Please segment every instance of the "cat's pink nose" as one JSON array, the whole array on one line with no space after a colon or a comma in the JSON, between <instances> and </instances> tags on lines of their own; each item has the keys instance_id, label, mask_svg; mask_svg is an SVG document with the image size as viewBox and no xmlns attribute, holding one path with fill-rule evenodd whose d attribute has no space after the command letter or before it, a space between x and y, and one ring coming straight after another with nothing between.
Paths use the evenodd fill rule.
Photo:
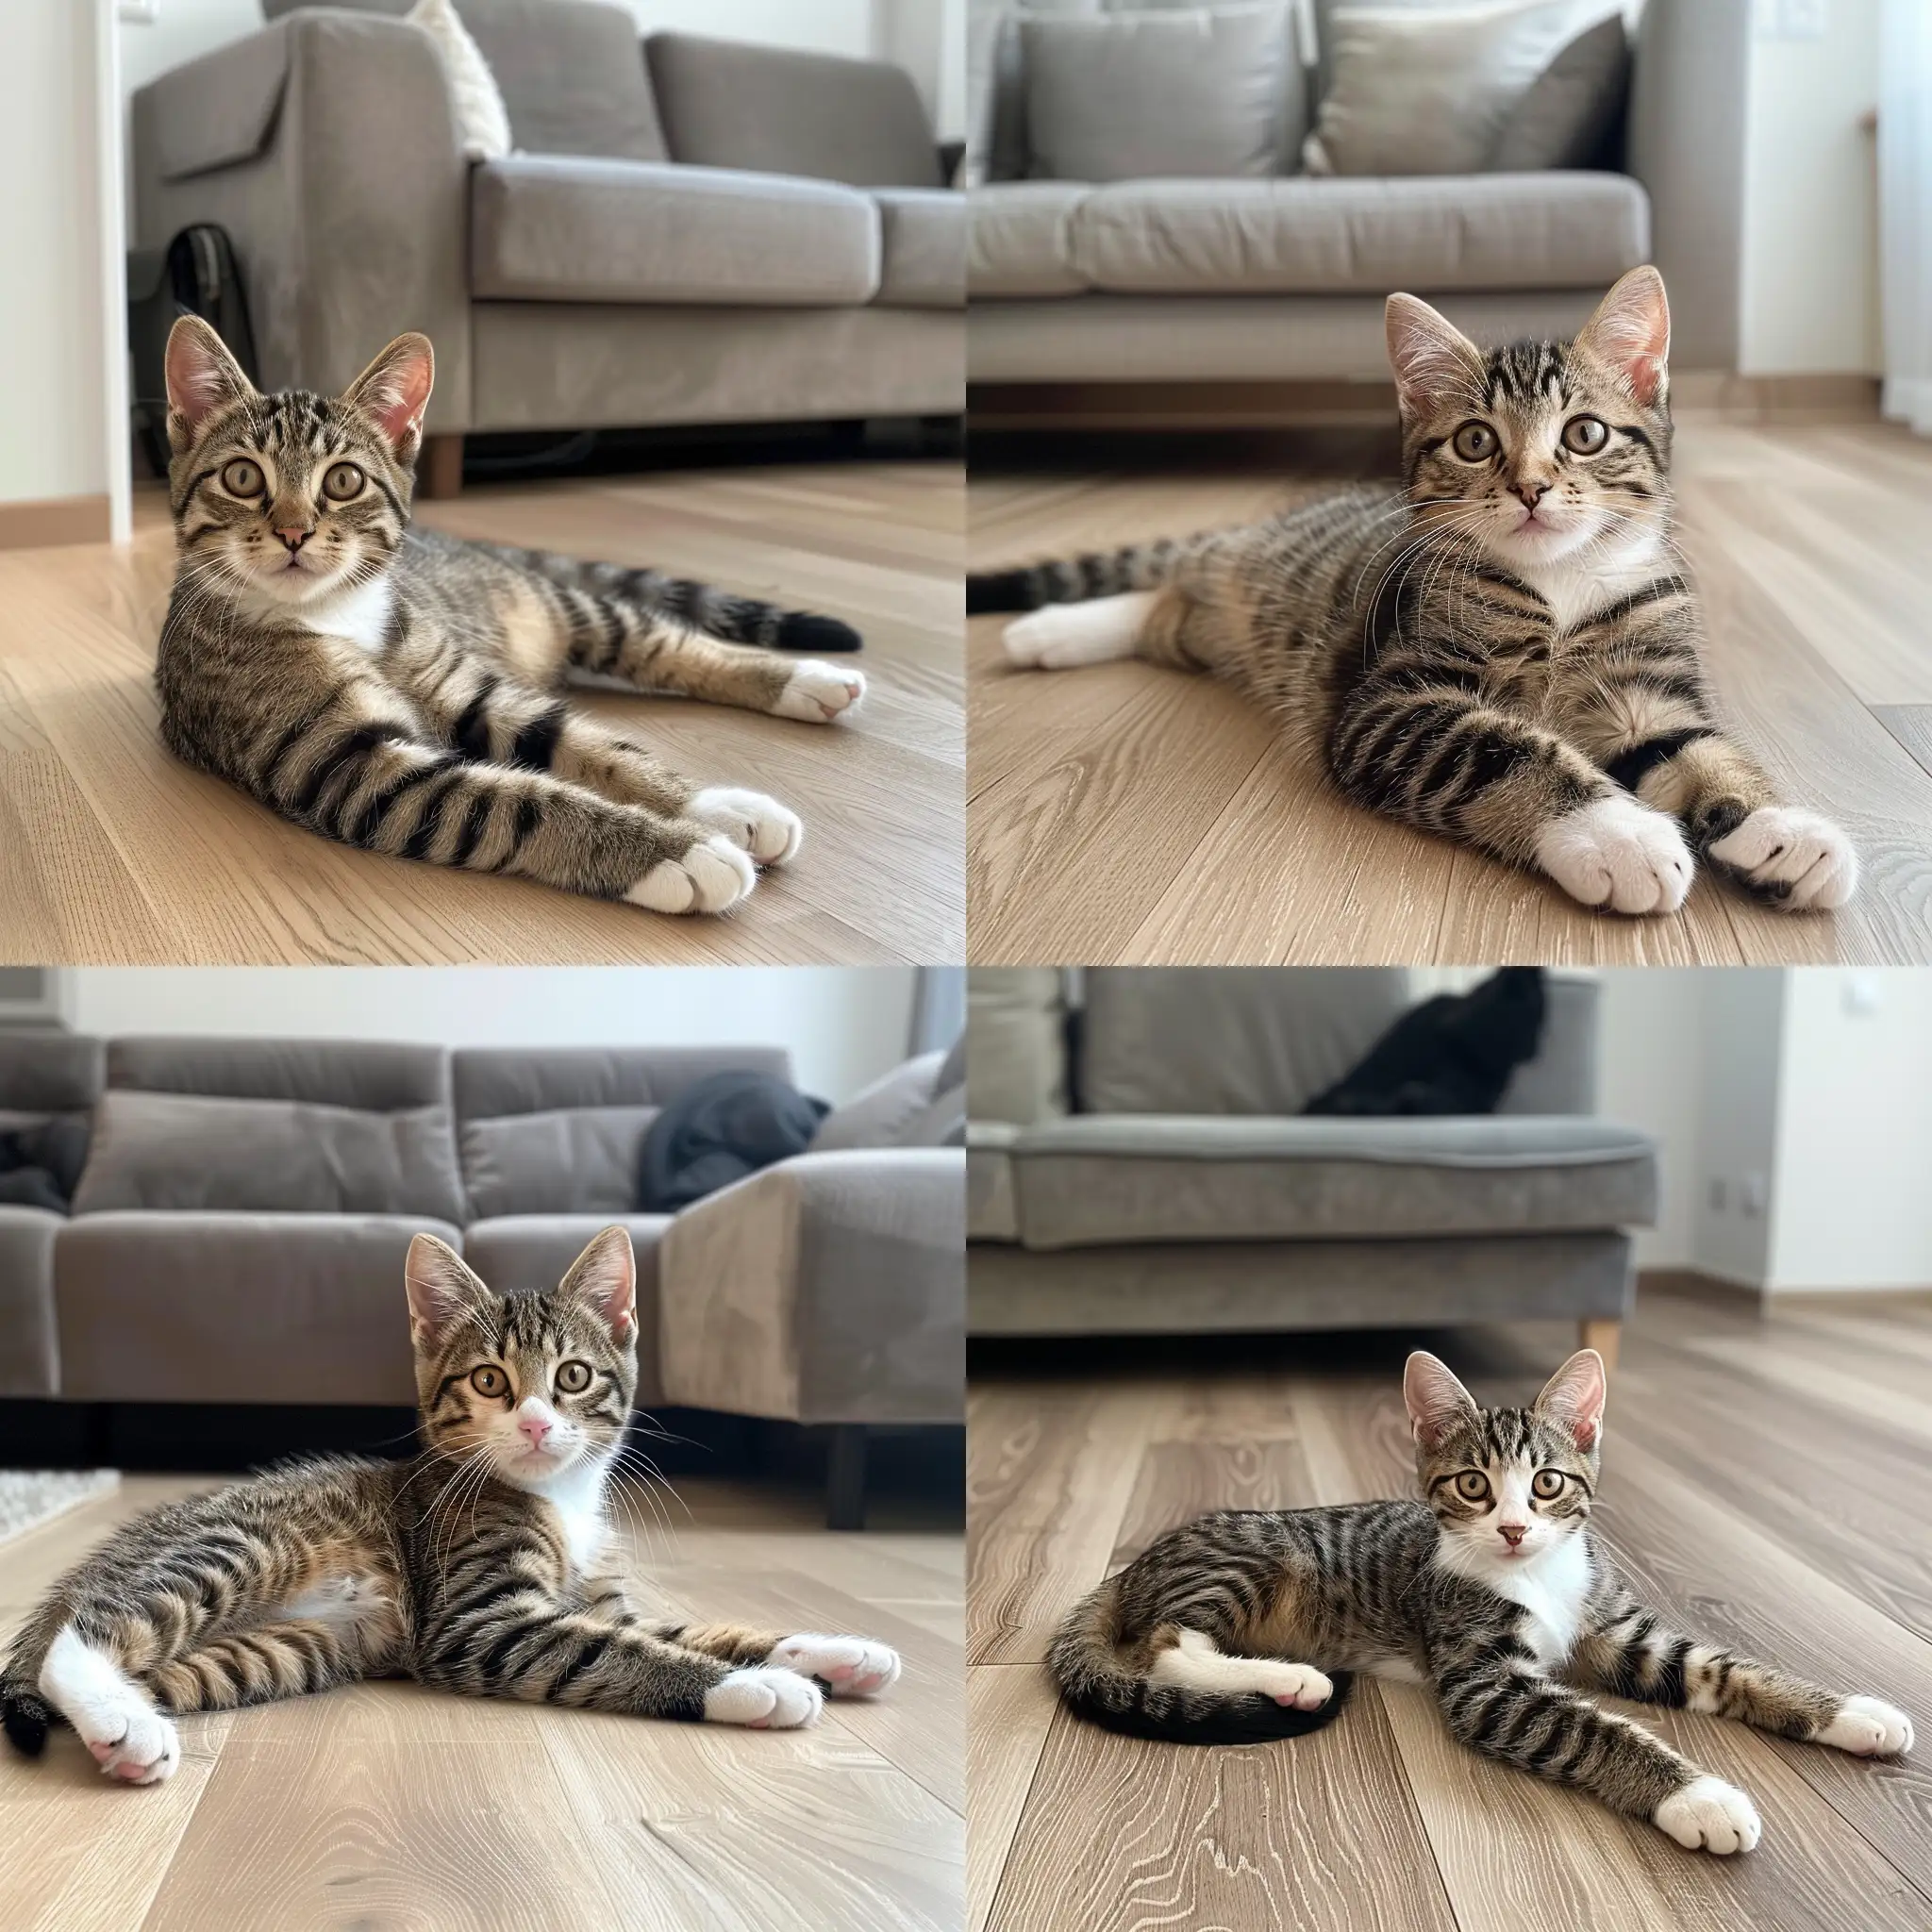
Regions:
<instances>
[{"instance_id":1,"label":"cat's pink nose","mask_svg":"<svg viewBox=\"0 0 1932 1932\"><path fill-rule=\"evenodd\" d=\"M1533 510L1550 489L1548 482L1520 482L1511 486L1513 491L1525 506Z\"/></svg>"},{"instance_id":2,"label":"cat's pink nose","mask_svg":"<svg viewBox=\"0 0 1932 1932\"><path fill-rule=\"evenodd\" d=\"M275 533L291 552L298 551L312 533L308 530L300 526L278 526Z\"/></svg>"},{"instance_id":3,"label":"cat's pink nose","mask_svg":"<svg viewBox=\"0 0 1932 1932\"><path fill-rule=\"evenodd\" d=\"M1526 1535L1527 1524L1506 1523L1498 1525L1499 1532L1509 1544L1513 1548L1519 1545Z\"/></svg>"},{"instance_id":4,"label":"cat's pink nose","mask_svg":"<svg viewBox=\"0 0 1932 1932\"><path fill-rule=\"evenodd\" d=\"M525 1414L519 1418L518 1424L520 1431L525 1435L533 1446L541 1447L553 1425L549 1420L534 1414Z\"/></svg>"}]
</instances>

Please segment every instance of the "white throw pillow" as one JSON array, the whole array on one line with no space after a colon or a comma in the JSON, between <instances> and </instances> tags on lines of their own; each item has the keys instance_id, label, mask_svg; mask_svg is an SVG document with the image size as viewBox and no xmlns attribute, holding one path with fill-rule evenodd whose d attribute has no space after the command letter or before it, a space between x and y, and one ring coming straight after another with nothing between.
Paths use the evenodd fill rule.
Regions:
<instances>
[{"instance_id":1,"label":"white throw pillow","mask_svg":"<svg viewBox=\"0 0 1932 1932\"><path fill-rule=\"evenodd\" d=\"M467 159L481 160L504 158L511 152L511 133L506 103L484 57L458 16L452 0L419 0L405 18L427 31L439 48L449 82L458 138Z\"/></svg>"},{"instance_id":2,"label":"white throw pillow","mask_svg":"<svg viewBox=\"0 0 1932 1932\"><path fill-rule=\"evenodd\" d=\"M1511 113L1556 57L1587 26L1616 8L1616 0L1521 0L1449 13L1372 6L1339 8L1330 18L1333 79L1302 155L1309 175L1385 176L1474 174L1487 168Z\"/></svg>"}]
</instances>

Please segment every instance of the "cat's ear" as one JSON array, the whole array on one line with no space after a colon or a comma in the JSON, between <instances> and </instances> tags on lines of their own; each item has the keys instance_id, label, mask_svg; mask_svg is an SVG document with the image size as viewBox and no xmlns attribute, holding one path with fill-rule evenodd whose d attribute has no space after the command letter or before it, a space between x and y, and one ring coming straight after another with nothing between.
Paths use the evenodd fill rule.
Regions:
<instances>
[{"instance_id":1,"label":"cat's ear","mask_svg":"<svg viewBox=\"0 0 1932 1932\"><path fill-rule=\"evenodd\" d=\"M1422 418L1432 413L1452 398L1459 398L1473 408L1481 402L1485 366L1480 350L1432 307L1413 295L1398 291L1389 297L1384 310L1388 355L1397 386L1400 409L1405 418Z\"/></svg>"},{"instance_id":2,"label":"cat's ear","mask_svg":"<svg viewBox=\"0 0 1932 1932\"><path fill-rule=\"evenodd\" d=\"M611 1225L595 1236L565 1275L558 1291L561 1295L577 1299L604 1323L618 1345L628 1346L636 1333L636 1264L629 1235L622 1225Z\"/></svg>"},{"instance_id":3,"label":"cat's ear","mask_svg":"<svg viewBox=\"0 0 1932 1932\"><path fill-rule=\"evenodd\" d=\"M1465 1388L1444 1363L1428 1352L1416 1351L1408 1357L1404 1374L1404 1396L1415 1440L1425 1451L1437 1448L1456 1427L1477 1419L1480 1411Z\"/></svg>"},{"instance_id":4,"label":"cat's ear","mask_svg":"<svg viewBox=\"0 0 1932 1932\"><path fill-rule=\"evenodd\" d=\"M1598 1444L1607 1392L1606 1372L1602 1358L1594 1349L1583 1349L1573 1355L1552 1377L1536 1399L1535 1411L1566 1429L1581 1451L1590 1452Z\"/></svg>"},{"instance_id":5,"label":"cat's ear","mask_svg":"<svg viewBox=\"0 0 1932 1932\"><path fill-rule=\"evenodd\" d=\"M164 371L168 408L167 428L171 448L178 454L190 446L201 423L217 408L258 393L215 330L204 319L193 315L182 315L172 327L165 351Z\"/></svg>"},{"instance_id":6,"label":"cat's ear","mask_svg":"<svg viewBox=\"0 0 1932 1932\"><path fill-rule=\"evenodd\" d=\"M1641 406L1653 407L1665 391L1671 322L1662 276L1654 266L1643 265L1626 272L1613 286L1576 339L1576 346L1606 365L1624 380Z\"/></svg>"},{"instance_id":7,"label":"cat's ear","mask_svg":"<svg viewBox=\"0 0 1932 1932\"><path fill-rule=\"evenodd\" d=\"M419 1233L412 1239L406 1262L406 1281L413 1340L420 1349L435 1348L458 1318L487 1308L491 1299L489 1289L448 1245L429 1234Z\"/></svg>"},{"instance_id":8,"label":"cat's ear","mask_svg":"<svg viewBox=\"0 0 1932 1932\"><path fill-rule=\"evenodd\" d=\"M352 383L341 399L366 411L375 421L400 462L407 464L413 460L434 379L434 355L428 338L411 331L392 341Z\"/></svg>"}]
</instances>

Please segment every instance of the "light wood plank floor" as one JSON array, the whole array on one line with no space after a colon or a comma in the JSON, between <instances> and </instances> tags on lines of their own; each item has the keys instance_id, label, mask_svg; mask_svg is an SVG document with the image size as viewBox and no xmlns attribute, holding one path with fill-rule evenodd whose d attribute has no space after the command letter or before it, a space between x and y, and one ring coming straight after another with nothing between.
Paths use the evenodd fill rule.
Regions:
<instances>
[{"instance_id":1,"label":"light wood plank floor","mask_svg":"<svg viewBox=\"0 0 1932 1932\"><path fill-rule=\"evenodd\" d=\"M286 824L233 789L173 761L158 741L151 669L173 569L164 500L142 491L135 545L0 552L0 960L25 963L839 963L958 959L963 941L961 588L962 481L958 465L933 462L791 466L472 489L457 501L422 506L423 523L466 535L675 570L736 590L844 617L864 632L868 700L849 724L824 729L679 700L578 694L588 710L624 721L692 775L766 790L800 811L808 832L803 851L727 919L676 921L521 882L463 874L340 848Z\"/></svg>"},{"instance_id":2,"label":"light wood plank floor","mask_svg":"<svg viewBox=\"0 0 1932 1932\"><path fill-rule=\"evenodd\" d=\"M1924 614L1932 605L1932 443L1874 422L1762 428L1697 414L1680 424L1675 469L1685 545L1707 605L1710 664L1725 714L1796 801L1828 812L1852 833L1866 869L1860 896L1840 914L1789 919L1702 879L1679 916L1632 921L1578 909L1557 888L1353 808L1277 744L1259 716L1232 690L1132 661L1053 675L1008 669L998 645L1003 618L974 619L969 635L969 955L975 963L1915 963L1932 959L1932 653ZM1242 521L1363 474L1387 455L1331 436L1282 442L1296 466L1274 475L1256 466L1179 474L974 474L969 496L969 555L975 569Z\"/></svg>"},{"instance_id":3,"label":"light wood plank floor","mask_svg":"<svg viewBox=\"0 0 1932 1932\"><path fill-rule=\"evenodd\" d=\"M1404 1352L1421 1342L1443 1353L1482 1400L1525 1402L1575 1341L1573 1327L1511 1328L1114 1350L1100 1345L973 1364L969 1431L969 1925L1002 1932L1332 1929L1336 1932L1870 1932L1932 1925L1932 1756L1874 1765L1708 1719L1623 1706L1756 1798L1766 1827L1759 1850L1732 1861L1684 1853L1656 1830L1454 1746L1424 1688L1362 1680L1337 1724L1307 1740L1262 1747L1189 1749L1112 1737L1059 1711L1041 1661L1055 1624L1079 1596L1166 1529L1211 1507L1286 1507L1411 1492L1412 1461L1399 1391ZM1754 1307L1646 1292L1611 1383L1599 1525L1649 1599L1691 1629L1832 1683L1886 1696L1932 1724L1932 1543L1924 1510L1925 1456L1932 1445L1932 1298L1833 1303L1760 1320Z\"/></svg>"},{"instance_id":4,"label":"light wood plank floor","mask_svg":"<svg viewBox=\"0 0 1932 1932\"><path fill-rule=\"evenodd\" d=\"M963 1908L961 1541L888 1498L865 1535L830 1535L816 1524L822 1498L692 1480L679 1485L686 1505L630 1506L637 1598L680 1614L737 1616L801 1628L856 1629L894 1643L906 1658L901 1682L878 1703L834 1703L811 1731L764 1734L459 1699L389 1681L248 1711L183 1719L183 1766L166 1786L133 1791L109 1788L70 1733L57 1732L38 1763L0 1747L0 1924L17 1932L205 1932L409 1927L410 1932L955 1932ZM0 1549L0 1630L9 1631L37 1591L132 1510L204 1486L193 1478L129 1477L120 1491Z\"/></svg>"}]
</instances>

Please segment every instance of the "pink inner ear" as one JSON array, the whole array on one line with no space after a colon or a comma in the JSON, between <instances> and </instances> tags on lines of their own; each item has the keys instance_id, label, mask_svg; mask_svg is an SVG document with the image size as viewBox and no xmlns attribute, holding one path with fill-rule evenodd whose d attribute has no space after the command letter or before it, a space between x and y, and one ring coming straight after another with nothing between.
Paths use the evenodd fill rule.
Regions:
<instances>
[{"instance_id":1,"label":"pink inner ear","mask_svg":"<svg viewBox=\"0 0 1932 1932\"><path fill-rule=\"evenodd\" d=\"M426 356L403 357L384 374L380 383L365 399L364 407L374 415L390 443L400 444L419 430L432 385L432 366Z\"/></svg>"}]
</instances>

